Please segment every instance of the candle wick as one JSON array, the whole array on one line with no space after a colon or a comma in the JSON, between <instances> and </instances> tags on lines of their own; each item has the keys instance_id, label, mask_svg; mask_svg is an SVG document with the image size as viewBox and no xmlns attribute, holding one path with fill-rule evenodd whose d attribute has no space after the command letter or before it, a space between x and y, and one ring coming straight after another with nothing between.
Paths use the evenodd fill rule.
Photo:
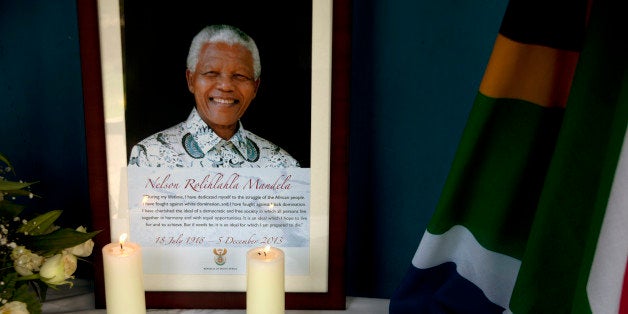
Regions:
<instances>
[{"instance_id":1,"label":"candle wick","mask_svg":"<svg viewBox=\"0 0 628 314\"><path fill-rule=\"evenodd\" d=\"M121 250L125 250L123 249L123 245L121 242L120 245Z\"/></svg>"}]
</instances>

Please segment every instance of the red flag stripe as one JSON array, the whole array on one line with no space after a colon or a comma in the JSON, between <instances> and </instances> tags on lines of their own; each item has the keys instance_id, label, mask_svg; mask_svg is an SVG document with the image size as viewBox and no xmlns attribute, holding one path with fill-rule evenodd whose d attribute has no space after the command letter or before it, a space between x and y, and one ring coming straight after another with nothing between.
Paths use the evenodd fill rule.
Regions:
<instances>
[{"instance_id":1,"label":"red flag stripe","mask_svg":"<svg viewBox=\"0 0 628 314\"><path fill-rule=\"evenodd\" d=\"M624 279L622 291L621 296L619 314L628 314L628 264L627 262L626 269L626 270L624 274Z\"/></svg>"}]
</instances>

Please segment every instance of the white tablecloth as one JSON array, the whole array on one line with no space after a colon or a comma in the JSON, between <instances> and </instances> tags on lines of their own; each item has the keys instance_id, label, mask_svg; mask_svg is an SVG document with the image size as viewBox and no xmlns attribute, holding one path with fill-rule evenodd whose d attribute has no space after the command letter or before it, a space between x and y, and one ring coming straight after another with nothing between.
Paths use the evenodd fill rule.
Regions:
<instances>
[{"instance_id":1,"label":"white tablecloth","mask_svg":"<svg viewBox=\"0 0 628 314\"><path fill-rule=\"evenodd\" d=\"M75 280L74 286L70 289L63 289L56 291L49 288L46 302L42 306L43 314L55 314L59 313L74 314L106 314L106 309L94 309L94 296L92 282L80 280ZM385 299L347 297L347 310L343 311L307 310L287 310L285 314L338 314L342 313L349 314L383 314L388 313L388 308L389 300ZM148 309L147 313L174 314L245 314L246 310L205 309Z\"/></svg>"}]
</instances>

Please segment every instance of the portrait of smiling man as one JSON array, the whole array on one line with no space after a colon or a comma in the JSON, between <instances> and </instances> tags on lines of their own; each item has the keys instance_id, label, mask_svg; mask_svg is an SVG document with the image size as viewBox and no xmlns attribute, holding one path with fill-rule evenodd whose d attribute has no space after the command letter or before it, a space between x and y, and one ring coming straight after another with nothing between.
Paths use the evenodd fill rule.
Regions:
<instances>
[{"instance_id":1,"label":"portrait of smiling man","mask_svg":"<svg viewBox=\"0 0 628 314\"><path fill-rule=\"evenodd\" d=\"M162 167L169 168L192 167L219 167L228 168L243 167L266 168L280 168L299 167L298 161L282 148L267 140L245 129L240 119L246 112L257 93L260 86L261 64L258 48L254 40L238 28L225 24L206 26L194 38L190 46L187 61L186 77L188 90L194 95L195 105L186 120L149 136L132 147L129 159L129 167Z\"/></svg>"}]
</instances>

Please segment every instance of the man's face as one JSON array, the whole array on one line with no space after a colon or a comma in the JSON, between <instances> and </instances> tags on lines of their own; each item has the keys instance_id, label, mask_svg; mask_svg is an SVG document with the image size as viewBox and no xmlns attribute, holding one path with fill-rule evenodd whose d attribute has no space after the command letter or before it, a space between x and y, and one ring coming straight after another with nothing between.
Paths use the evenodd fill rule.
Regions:
<instances>
[{"instance_id":1,"label":"man's face","mask_svg":"<svg viewBox=\"0 0 628 314\"><path fill-rule=\"evenodd\" d=\"M220 130L228 130L235 131L238 121L244 113L256 95L259 81L254 79L253 59L251 53L240 44L232 45L224 43L211 43L205 45L201 50L195 72L185 71L189 90L194 94L197 110L201 118L220 135Z\"/></svg>"}]
</instances>

